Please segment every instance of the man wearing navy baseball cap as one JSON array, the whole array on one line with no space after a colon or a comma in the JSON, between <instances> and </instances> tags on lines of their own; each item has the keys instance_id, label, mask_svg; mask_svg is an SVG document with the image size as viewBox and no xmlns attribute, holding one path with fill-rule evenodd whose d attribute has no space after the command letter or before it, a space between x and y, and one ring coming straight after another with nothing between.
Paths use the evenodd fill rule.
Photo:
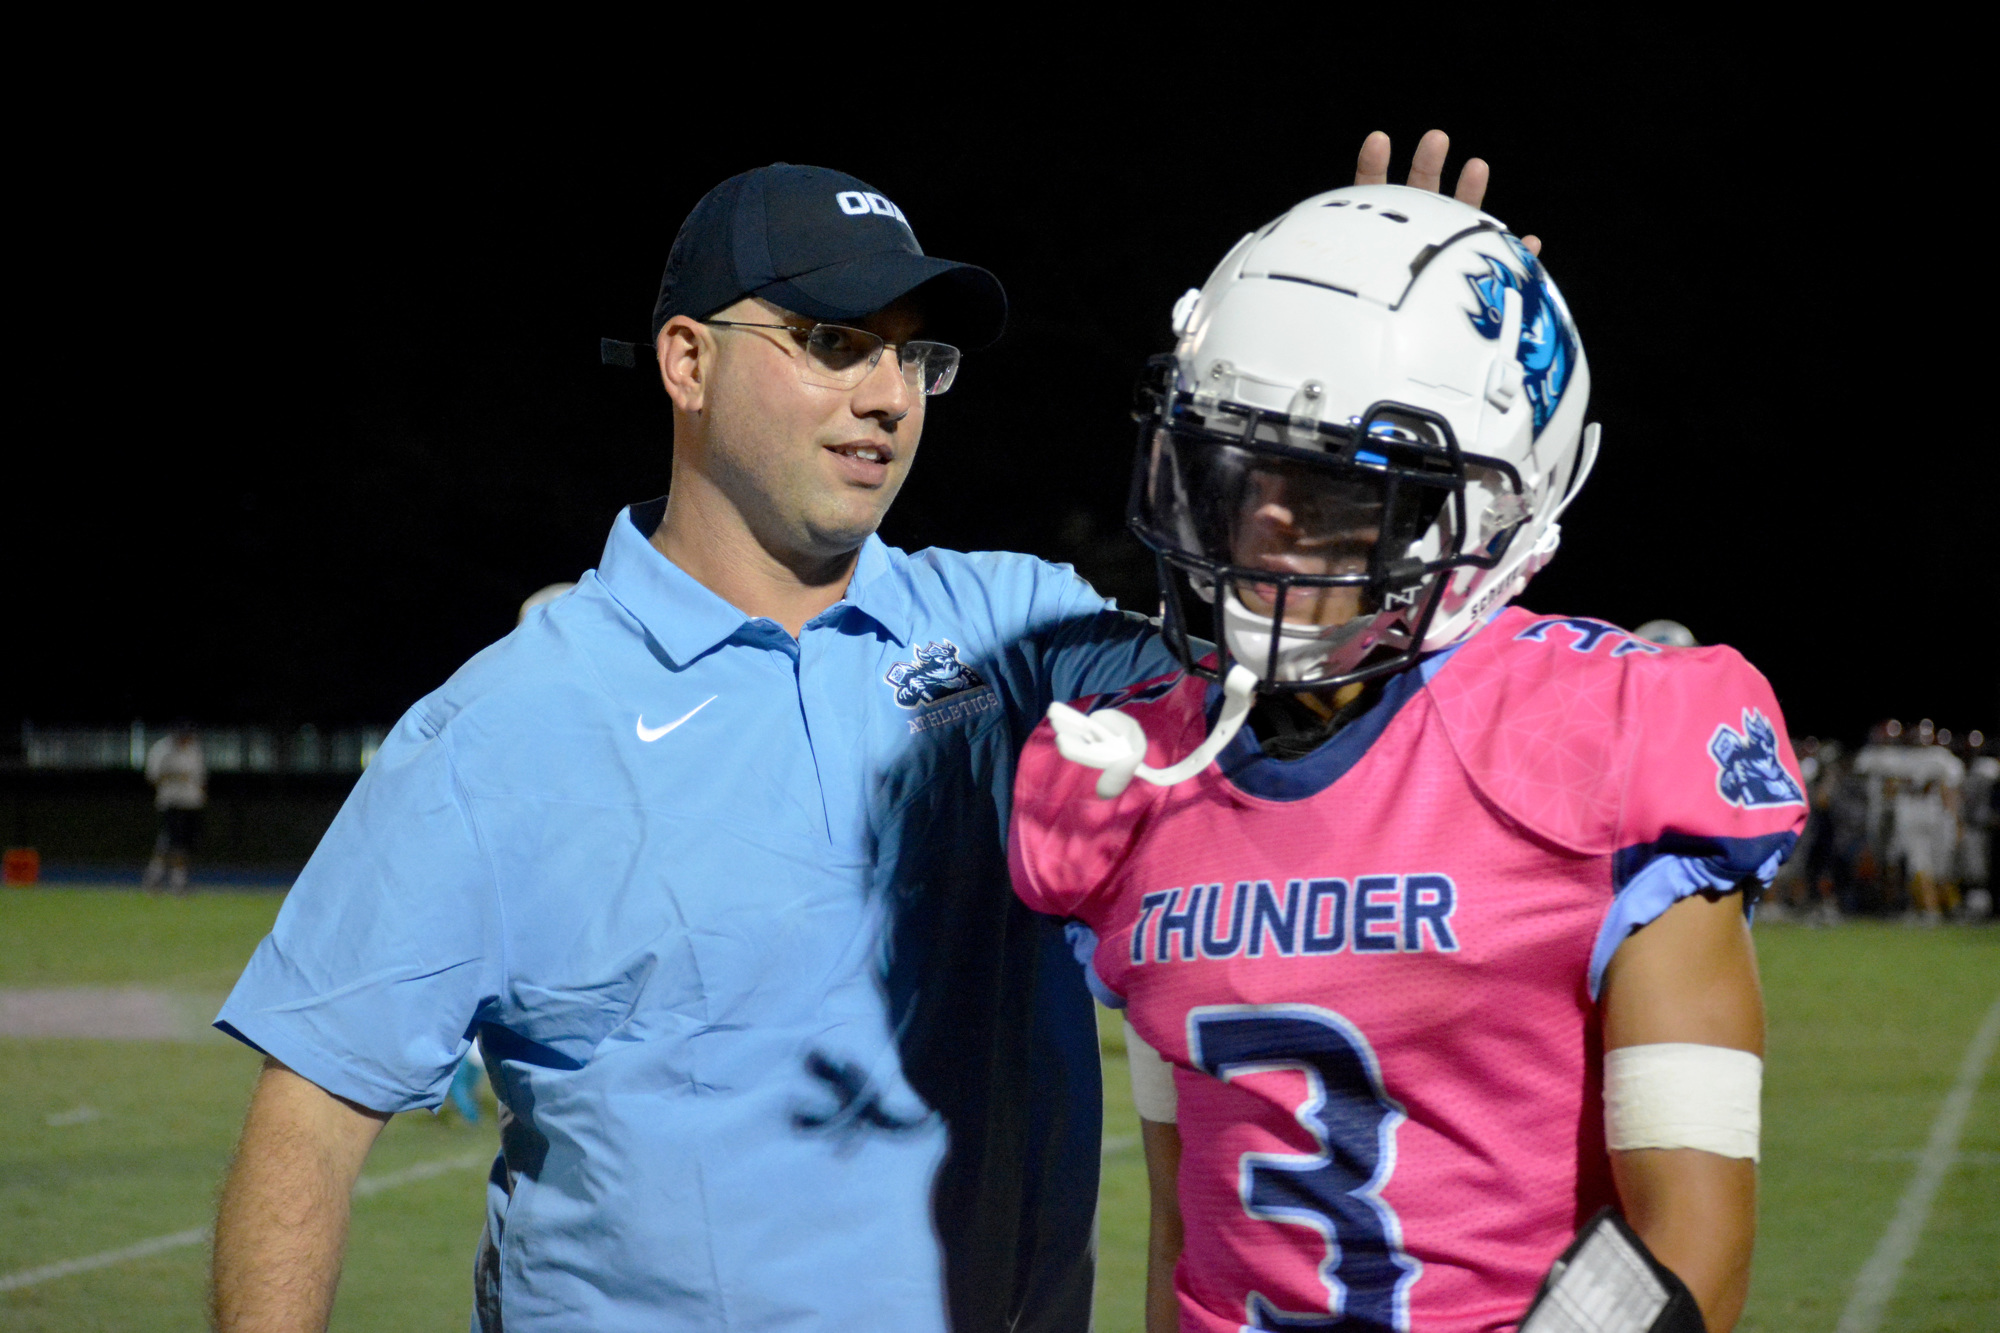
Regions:
<instances>
[{"instance_id":1,"label":"man wearing navy baseball cap","mask_svg":"<svg viewBox=\"0 0 2000 1333\"><path fill-rule=\"evenodd\" d=\"M471 1040L479 1041L503 1111L477 1276L475 1329L988 1331L1080 1333L1089 1326L1100 1118L1097 1044L1090 999L1060 925L1026 911L1010 890L1002 838L1017 751L1051 702L1111 691L1176 669L1148 621L1116 611L1070 570L1019 554L897 551L874 535L915 457L929 404L1005 325L1005 295L985 269L925 256L902 209L864 181L823 168L777 164L731 177L698 202L675 239L653 311L653 355L673 408L671 492L618 514L599 566L410 709L359 782L216 1021L268 1056L223 1197L215 1241L215 1315L223 1329L323 1327L337 1277L349 1192L380 1126L393 1112L439 1104ZM1411 175L1442 167L1442 136L1433 136Z\"/></svg>"},{"instance_id":2,"label":"man wearing navy baseball cap","mask_svg":"<svg viewBox=\"0 0 2000 1333\"><path fill-rule=\"evenodd\" d=\"M746 296L754 296L813 320L862 320L914 292L935 337L976 350L997 340L1005 323L1006 301L999 282L983 268L925 256L903 211L860 180L835 170L779 163L730 178L710 191L687 217L670 253L652 318L653 336L675 315L701 320Z\"/></svg>"}]
</instances>

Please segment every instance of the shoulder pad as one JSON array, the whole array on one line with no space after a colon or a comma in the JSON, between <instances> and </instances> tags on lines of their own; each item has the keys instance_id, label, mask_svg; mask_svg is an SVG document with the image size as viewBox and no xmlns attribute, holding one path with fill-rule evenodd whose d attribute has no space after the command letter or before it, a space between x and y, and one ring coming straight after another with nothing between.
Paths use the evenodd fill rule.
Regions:
<instances>
[{"instance_id":1,"label":"shoulder pad","mask_svg":"<svg viewBox=\"0 0 2000 1333\"><path fill-rule=\"evenodd\" d=\"M1084 905L1111 878L1129 854L1151 811L1166 797L1165 789L1137 781L1111 801L1096 795L1097 770L1065 760L1057 749L1052 725L1044 718L1032 734L1017 766L1008 853L1016 892L1029 907L1051 915L1093 917ZM1087 713L1116 706L1138 720L1147 734L1147 762L1164 767L1199 742L1205 729L1203 682L1174 673L1123 690L1077 700L1072 706Z\"/></svg>"},{"instance_id":2,"label":"shoulder pad","mask_svg":"<svg viewBox=\"0 0 2000 1333\"><path fill-rule=\"evenodd\" d=\"M1668 830L1736 836L1740 825L1771 823L1768 811L1804 804L1802 787L1770 685L1731 648L1662 648L1603 621L1507 609L1467 642L1433 678L1427 688L1454 750L1483 795L1539 836L1587 855L1656 840Z\"/></svg>"},{"instance_id":3,"label":"shoulder pad","mask_svg":"<svg viewBox=\"0 0 2000 1333\"><path fill-rule=\"evenodd\" d=\"M1507 608L1467 641L1431 679L1427 688L1452 747L1481 794L1540 837L1581 853L1601 853L1613 847L1622 793L1618 778L1632 739L1620 722L1630 705L1632 662L1657 658L1666 651L1601 621L1565 616L1539 616L1520 608Z\"/></svg>"}]
</instances>

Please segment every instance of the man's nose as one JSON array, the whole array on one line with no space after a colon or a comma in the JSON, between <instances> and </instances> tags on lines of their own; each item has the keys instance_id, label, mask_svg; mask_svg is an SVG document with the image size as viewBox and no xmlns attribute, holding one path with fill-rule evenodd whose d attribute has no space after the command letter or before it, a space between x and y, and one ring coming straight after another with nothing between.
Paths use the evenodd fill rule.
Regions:
<instances>
[{"instance_id":1,"label":"man's nose","mask_svg":"<svg viewBox=\"0 0 2000 1333\"><path fill-rule=\"evenodd\" d=\"M885 347L878 361L854 392L854 410L857 415L881 417L889 421L901 420L913 410L916 394L907 381L897 348Z\"/></svg>"},{"instance_id":2,"label":"man's nose","mask_svg":"<svg viewBox=\"0 0 2000 1333\"><path fill-rule=\"evenodd\" d=\"M1294 515L1292 509L1287 506L1273 502L1265 502L1254 511L1253 518L1257 523L1274 529L1289 530L1294 524Z\"/></svg>"}]
</instances>

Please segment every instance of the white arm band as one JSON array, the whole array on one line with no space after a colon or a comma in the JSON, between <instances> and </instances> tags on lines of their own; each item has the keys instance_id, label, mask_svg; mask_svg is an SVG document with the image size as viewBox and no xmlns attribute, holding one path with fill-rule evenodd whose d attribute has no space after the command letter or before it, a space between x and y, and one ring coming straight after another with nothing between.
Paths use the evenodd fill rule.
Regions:
<instances>
[{"instance_id":1,"label":"white arm band","mask_svg":"<svg viewBox=\"0 0 2000 1333\"><path fill-rule=\"evenodd\" d=\"M1748 1052L1709 1045L1685 1043L1661 1043L1619 1048L1606 1053L1604 1068L1605 1123L1608 1148L1614 1150L1694 1148L1726 1157L1757 1160L1759 1152L1762 1059Z\"/></svg>"},{"instance_id":2,"label":"white arm band","mask_svg":"<svg viewBox=\"0 0 2000 1333\"><path fill-rule=\"evenodd\" d=\"M1134 1104L1141 1118L1160 1123L1175 1123L1177 1116L1177 1094L1174 1083L1172 1065L1137 1035L1128 1019L1124 1029Z\"/></svg>"}]
</instances>

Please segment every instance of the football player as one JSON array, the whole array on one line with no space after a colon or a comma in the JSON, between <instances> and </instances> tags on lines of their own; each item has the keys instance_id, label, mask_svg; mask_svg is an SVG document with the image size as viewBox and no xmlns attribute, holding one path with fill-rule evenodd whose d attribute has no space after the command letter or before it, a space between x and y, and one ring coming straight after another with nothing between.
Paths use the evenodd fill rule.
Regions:
<instances>
[{"instance_id":1,"label":"football player","mask_svg":"<svg viewBox=\"0 0 2000 1333\"><path fill-rule=\"evenodd\" d=\"M1752 1237L1763 1019L1746 913L1797 840L1807 807L1770 686L1730 648L1660 646L1597 620L1534 613L1508 605L1558 548L1558 519L1591 470L1599 432L1584 422L1590 373L1571 313L1532 250L1475 207L1399 186L1355 186L1310 198L1241 242L1175 310L1176 351L1155 360L1141 387L1131 526L1157 556L1165 600L1162 631L1185 670L1146 685L1052 709L1019 768L1010 852L1017 890L1031 907L1081 923L1094 986L1127 1011L1154 1206L1148 1328L1216 1333L1246 1328L1515 1329L1560 1254L1574 1268L1614 1226L1629 1260L1589 1279L1627 1286L1624 1321L1561 1327L1729 1330L1745 1299Z\"/></svg>"}]
</instances>

